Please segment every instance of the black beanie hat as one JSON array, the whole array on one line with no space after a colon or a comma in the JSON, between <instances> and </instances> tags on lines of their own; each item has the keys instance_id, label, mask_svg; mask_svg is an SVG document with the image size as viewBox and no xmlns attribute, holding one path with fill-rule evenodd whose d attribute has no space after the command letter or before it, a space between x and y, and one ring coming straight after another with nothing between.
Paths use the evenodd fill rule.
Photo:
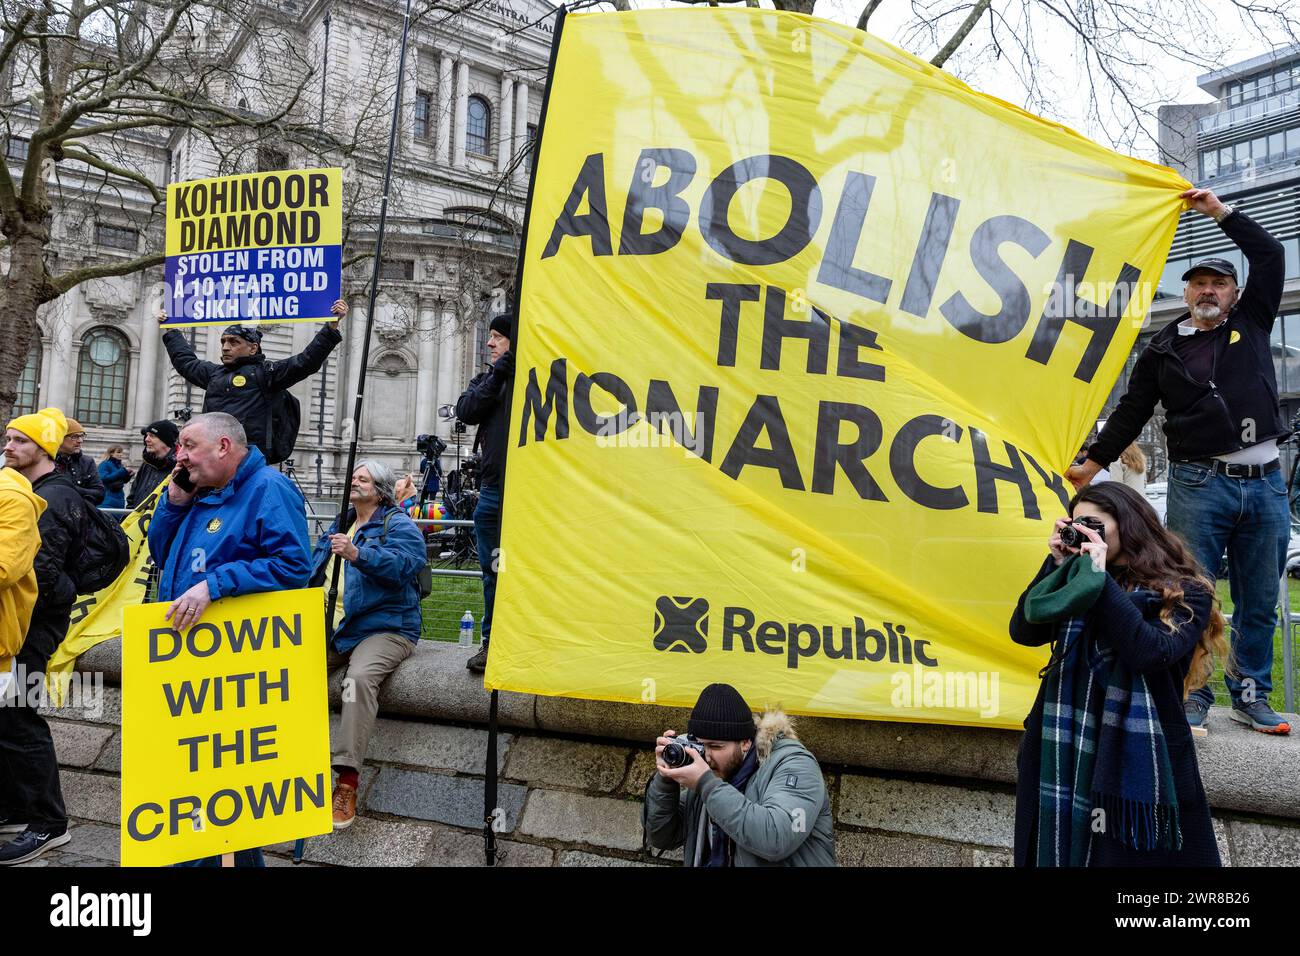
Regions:
<instances>
[{"instance_id":1,"label":"black beanie hat","mask_svg":"<svg viewBox=\"0 0 1300 956\"><path fill-rule=\"evenodd\" d=\"M755 734L755 726L752 711L738 691L729 685L715 682L703 690L690 716L687 729L688 733L705 740L733 741L752 740Z\"/></svg>"},{"instance_id":2,"label":"black beanie hat","mask_svg":"<svg viewBox=\"0 0 1300 956\"><path fill-rule=\"evenodd\" d=\"M513 316L507 313L496 315L490 322L490 331L494 331L513 342L514 336L513 327L514 323Z\"/></svg>"},{"instance_id":3,"label":"black beanie hat","mask_svg":"<svg viewBox=\"0 0 1300 956\"><path fill-rule=\"evenodd\" d=\"M140 430L142 435L152 434L169 447L175 446L179 437L179 429L171 420L158 420Z\"/></svg>"}]
</instances>

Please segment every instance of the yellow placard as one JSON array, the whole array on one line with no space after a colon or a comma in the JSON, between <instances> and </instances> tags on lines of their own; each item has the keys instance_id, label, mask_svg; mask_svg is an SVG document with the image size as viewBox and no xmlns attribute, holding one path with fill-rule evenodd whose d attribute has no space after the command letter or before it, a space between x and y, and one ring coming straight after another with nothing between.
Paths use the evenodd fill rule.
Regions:
<instances>
[{"instance_id":1,"label":"yellow placard","mask_svg":"<svg viewBox=\"0 0 1300 956\"><path fill-rule=\"evenodd\" d=\"M329 310L341 290L342 172L338 167L236 175L169 184L165 222L165 327L242 323L316 321L334 318Z\"/></svg>"},{"instance_id":2,"label":"yellow placard","mask_svg":"<svg viewBox=\"0 0 1300 956\"><path fill-rule=\"evenodd\" d=\"M331 832L332 820L322 590L306 589L222 599L212 604L198 623L179 633L164 619L167 603L143 605L125 609L123 652L121 859L124 866L166 865Z\"/></svg>"},{"instance_id":3,"label":"yellow placard","mask_svg":"<svg viewBox=\"0 0 1300 956\"><path fill-rule=\"evenodd\" d=\"M777 703L796 713L1016 727L1032 704L1045 651L1014 646L1006 629L1016 598L1047 554L1046 542L1072 491L1062 477L1128 356L1160 276L1189 184L1167 168L1125 157L993 98L860 30L802 15L767 10L700 8L567 16L552 77L526 237L489 687L580 697L689 706L708 682L733 683L754 707Z\"/></svg>"}]
</instances>

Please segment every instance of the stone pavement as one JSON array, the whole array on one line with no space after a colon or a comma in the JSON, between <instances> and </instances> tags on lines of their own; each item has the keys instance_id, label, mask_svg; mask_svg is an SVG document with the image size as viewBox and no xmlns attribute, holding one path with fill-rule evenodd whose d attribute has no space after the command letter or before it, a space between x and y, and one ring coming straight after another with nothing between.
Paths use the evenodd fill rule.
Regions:
<instances>
[{"instance_id":1,"label":"stone pavement","mask_svg":"<svg viewBox=\"0 0 1300 956\"><path fill-rule=\"evenodd\" d=\"M840 865L1003 866L1011 864L1015 732L867 721L796 719L801 734L821 760L833 805ZM653 740L651 727L684 726L682 714L664 709L502 693L503 728L498 744L502 866L679 866L680 851L660 856L641 847L641 796L654 767L651 750L623 740ZM486 732L479 722L485 694L464 671L462 649L420 647L386 686L362 776L356 823L344 832L308 839L304 866L483 865L481 822ZM1196 744L1223 860L1232 865L1300 865L1300 798L1296 789L1300 738L1269 738L1237 725L1216 707L1209 719L1210 736ZM62 769L64 794L74 827L72 843L31 866L104 866L118 863L121 693L106 685L100 711L48 712ZM291 843L268 848L268 865L290 865Z\"/></svg>"}]
</instances>

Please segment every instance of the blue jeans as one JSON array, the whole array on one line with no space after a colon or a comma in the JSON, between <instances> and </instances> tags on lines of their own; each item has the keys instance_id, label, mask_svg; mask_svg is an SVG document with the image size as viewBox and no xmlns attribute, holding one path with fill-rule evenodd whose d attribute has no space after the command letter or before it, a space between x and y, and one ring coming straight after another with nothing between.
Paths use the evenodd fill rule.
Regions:
<instances>
[{"instance_id":1,"label":"blue jeans","mask_svg":"<svg viewBox=\"0 0 1300 956\"><path fill-rule=\"evenodd\" d=\"M1167 523L1170 530L1180 535L1211 578L1217 577L1223 552L1227 549L1230 592L1234 607L1231 640L1231 660L1237 675L1224 675L1234 705L1241 704L1243 687L1253 686L1253 699L1266 700L1271 690L1276 607L1290 533L1290 524L1285 481L1280 468L1257 479L1235 479L1214 473L1198 464L1173 462L1171 467L1167 501ZM1213 694L1206 686L1192 693L1208 704L1213 702Z\"/></svg>"},{"instance_id":2,"label":"blue jeans","mask_svg":"<svg viewBox=\"0 0 1300 956\"><path fill-rule=\"evenodd\" d=\"M482 646L488 646L491 631L497 578L495 564L500 545L501 489L495 486L482 486L473 517L476 546L482 575L484 602L484 612L481 624Z\"/></svg>"}]
</instances>

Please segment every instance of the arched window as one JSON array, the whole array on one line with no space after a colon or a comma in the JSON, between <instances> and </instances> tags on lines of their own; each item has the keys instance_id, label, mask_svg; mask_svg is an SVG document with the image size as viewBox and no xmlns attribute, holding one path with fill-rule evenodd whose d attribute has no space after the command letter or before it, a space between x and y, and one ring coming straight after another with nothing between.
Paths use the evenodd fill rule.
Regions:
<instances>
[{"instance_id":1,"label":"arched window","mask_svg":"<svg viewBox=\"0 0 1300 956\"><path fill-rule=\"evenodd\" d=\"M107 327L98 327L89 331L83 338L78 368L76 399L74 417L83 425L122 427L126 425L126 400L128 392L129 343L121 333Z\"/></svg>"},{"instance_id":2,"label":"arched window","mask_svg":"<svg viewBox=\"0 0 1300 956\"><path fill-rule=\"evenodd\" d=\"M468 152L484 155L489 154L491 111L489 104L483 97L475 95L468 98L466 146Z\"/></svg>"},{"instance_id":3,"label":"arched window","mask_svg":"<svg viewBox=\"0 0 1300 956\"><path fill-rule=\"evenodd\" d=\"M26 363L17 382L17 395L11 414L15 417L21 415L34 413L37 409L39 376L42 357L42 351L38 333L30 345Z\"/></svg>"}]
</instances>

